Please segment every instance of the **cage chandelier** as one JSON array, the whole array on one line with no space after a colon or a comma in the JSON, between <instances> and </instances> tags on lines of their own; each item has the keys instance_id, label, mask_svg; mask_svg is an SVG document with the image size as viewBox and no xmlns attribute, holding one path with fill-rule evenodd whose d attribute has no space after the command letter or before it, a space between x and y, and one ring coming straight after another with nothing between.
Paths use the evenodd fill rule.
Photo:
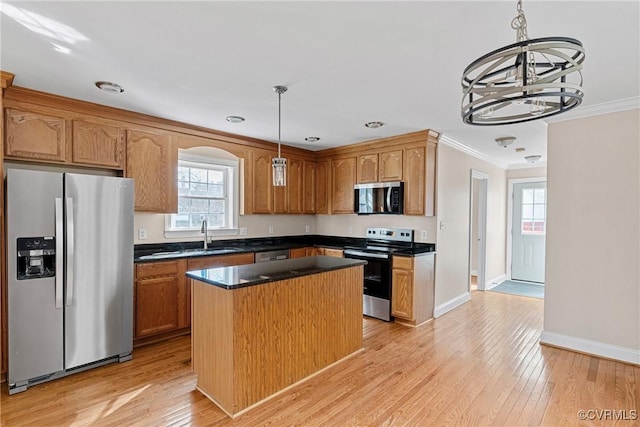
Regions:
<instances>
[{"instance_id":1,"label":"cage chandelier","mask_svg":"<svg viewBox=\"0 0 640 427\"><path fill-rule=\"evenodd\" d=\"M273 175L273 186L286 186L286 159L281 157L281 95L288 90L286 86L274 86L273 89L278 95L278 156L272 159Z\"/></svg>"},{"instance_id":2,"label":"cage chandelier","mask_svg":"<svg viewBox=\"0 0 640 427\"><path fill-rule=\"evenodd\" d=\"M512 20L511 26L517 33L516 43L495 50L479 58L465 68L462 77L463 96L461 114L463 120L466 124L487 126L519 123L547 117L567 111L580 105L583 97L582 82L582 71L585 52L581 42L572 38L562 37L528 38L526 20L521 0L517 1L517 16Z\"/></svg>"}]
</instances>

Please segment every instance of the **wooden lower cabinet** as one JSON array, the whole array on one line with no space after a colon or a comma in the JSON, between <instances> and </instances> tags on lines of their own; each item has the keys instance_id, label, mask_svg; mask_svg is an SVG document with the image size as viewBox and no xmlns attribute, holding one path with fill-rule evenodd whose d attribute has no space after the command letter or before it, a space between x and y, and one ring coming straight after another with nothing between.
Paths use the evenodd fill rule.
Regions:
<instances>
[{"instance_id":1,"label":"wooden lower cabinet","mask_svg":"<svg viewBox=\"0 0 640 427\"><path fill-rule=\"evenodd\" d=\"M308 248L303 248L294 248L289 250L289 257L292 258L302 258L307 256L306 253Z\"/></svg>"},{"instance_id":2,"label":"wooden lower cabinet","mask_svg":"<svg viewBox=\"0 0 640 427\"><path fill-rule=\"evenodd\" d=\"M338 257L342 258L343 256L343 250L334 249L328 248L324 248L323 251L323 255L328 256L334 257Z\"/></svg>"},{"instance_id":3,"label":"wooden lower cabinet","mask_svg":"<svg viewBox=\"0 0 640 427\"><path fill-rule=\"evenodd\" d=\"M326 256L339 257L343 257L343 250L337 249L317 247L309 247L300 249L304 249L306 257L315 256Z\"/></svg>"},{"instance_id":4,"label":"wooden lower cabinet","mask_svg":"<svg viewBox=\"0 0 640 427\"><path fill-rule=\"evenodd\" d=\"M393 256L392 263L392 314L399 323L405 323L415 326L425 322L433 317L434 303L434 264L435 254L424 254L416 257L407 257Z\"/></svg>"},{"instance_id":5,"label":"wooden lower cabinet","mask_svg":"<svg viewBox=\"0 0 640 427\"><path fill-rule=\"evenodd\" d=\"M191 289L185 275L186 271L209 268L253 263L254 253L245 253L146 263L136 264L134 303L135 310L134 317L134 336L138 344L159 338L188 332L191 325Z\"/></svg>"},{"instance_id":6,"label":"wooden lower cabinet","mask_svg":"<svg viewBox=\"0 0 640 427\"><path fill-rule=\"evenodd\" d=\"M190 321L187 317L188 304L187 299L187 290L185 273L187 264L186 260L167 261L141 264L136 265L135 295L134 338L139 339L172 331L189 326Z\"/></svg>"}]
</instances>

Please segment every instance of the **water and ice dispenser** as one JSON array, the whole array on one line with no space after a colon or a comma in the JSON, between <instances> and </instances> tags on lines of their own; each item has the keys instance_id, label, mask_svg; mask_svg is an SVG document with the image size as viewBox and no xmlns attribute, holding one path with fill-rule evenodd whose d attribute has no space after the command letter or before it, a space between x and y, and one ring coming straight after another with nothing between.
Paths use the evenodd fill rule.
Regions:
<instances>
[{"instance_id":1,"label":"water and ice dispenser","mask_svg":"<svg viewBox=\"0 0 640 427\"><path fill-rule=\"evenodd\" d=\"M17 280L35 279L55 276L55 261L56 253L55 249L56 245L55 237L50 236L46 237L17 238Z\"/></svg>"}]
</instances>

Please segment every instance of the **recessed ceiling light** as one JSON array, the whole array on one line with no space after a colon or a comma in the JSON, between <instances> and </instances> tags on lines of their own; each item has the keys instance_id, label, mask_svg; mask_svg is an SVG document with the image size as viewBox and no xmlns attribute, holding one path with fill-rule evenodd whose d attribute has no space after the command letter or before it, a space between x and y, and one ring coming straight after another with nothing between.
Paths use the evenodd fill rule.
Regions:
<instances>
[{"instance_id":1,"label":"recessed ceiling light","mask_svg":"<svg viewBox=\"0 0 640 427\"><path fill-rule=\"evenodd\" d=\"M374 129L382 127L384 125L383 122L377 121L373 121L371 122L367 122L365 125L365 127Z\"/></svg>"},{"instance_id":2,"label":"recessed ceiling light","mask_svg":"<svg viewBox=\"0 0 640 427\"><path fill-rule=\"evenodd\" d=\"M120 93L124 92L124 88L119 85L118 84L106 81L99 81L95 82L96 87L97 87L102 90L108 92L116 93Z\"/></svg>"},{"instance_id":3,"label":"recessed ceiling light","mask_svg":"<svg viewBox=\"0 0 640 427\"><path fill-rule=\"evenodd\" d=\"M306 136L305 141L308 142L314 143L319 141L321 139L318 137L307 137Z\"/></svg>"},{"instance_id":4,"label":"recessed ceiling light","mask_svg":"<svg viewBox=\"0 0 640 427\"><path fill-rule=\"evenodd\" d=\"M241 123L245 121L245 118L244 118L240 116L227 116L225 120L231 123Z\"/></svg>"},{"instance_id":5,"label":"recessed ceiling light","mask_svg":"<svg viewBox=\"0 0 640 427\"><path fill-rule=\"evenodd\" d=\"M516 138L512 136L507 136L509 137L504 137L496 138L495 141L499 146L505 148L514 142Z\"/></svg>"},{"instance_id":6,"label":"recessed ceiling light","mask_svg":"<svg viewBox=\"0 0 640 427\"><path fill-rule=\"evenodd\" d=\"M530 163L535 163L540 160L542 156L540 155L531 155L523 157Z\"/></svg>"}]
</instances>

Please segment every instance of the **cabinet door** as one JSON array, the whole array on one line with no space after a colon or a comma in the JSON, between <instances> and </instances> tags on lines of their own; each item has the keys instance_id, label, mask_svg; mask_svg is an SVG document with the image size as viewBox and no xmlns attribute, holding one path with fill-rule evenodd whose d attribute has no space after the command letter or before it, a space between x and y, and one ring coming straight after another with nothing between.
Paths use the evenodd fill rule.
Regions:
<instances>
[{"instance_id":1,"label":"cabinet door","mask_svg":"<svg viewBox=\"0 0 640 427\"><path fill-rule=\"evenodd\" d=\"M425 172L426 188L425 215L428 216L435 216L436 212L436 188L437 164L436 160L437 156L437 143L430 141L427 143L426 166L426 174Z\"/></svg>"},{"instance_id":2,"label":"cabinet door","mask_svg":"<svg viewBox=\"0 0 640 427\"><path fill-rule=\"evenodd\" d=\"M123 130L117 126L97 124L81 121L73 121L72 144L72 163L105 167L116 169L123 169L124 165L124 155L123 157L124 145Z\"/></svg>"},{"instance_id":3,"label":"cabinet door","mask_svg":"<svg viewBox=\"0 0 640 427\"><path fill-rule=\"evenodd\" d=\"M271 214L273 209L272 200L273 191L272 164L273 153L269 151L255 150L253 154L253 214Z\"/></svg>"},{"instance_id":4,"label":"cabinet door","mask_svg":"<svg viewBox=\"0 0 640 427\"><path fill-rule=\"evenodd\" d=\"M383 182L388 181L402 181L403 177L403 154L402 150L396 150L385 152L379 154L379 181Z\"/></svg>"},{"instance_id":5,"label":"cabinet door","mask_svg":"<svg viewBox=\"0 0 640 427\"><path fill-rule=\"evenodd\" d=\"M290 255L289 253L290 258L302 258L307 256L306 252L308 248L294 248L289 250Z\"/></svg>"},{"instance_id":6,"label":"cabinet door","mask_svg":"<svg viewBox=\"0 0 640 427\"><path fill-rule=\"evenodd\" d=\"M33 160L64 162L66 158L66 131L67 121L63 118L51 116L33 112L28 112L11 109L7 109L5 113L6 119L6 135L5 156Z\"/></svg>"},{"instance_id":7,"label":"cabinet door","mask_svg":"<svg viewBox=\"0 0 640 427\"><path fill-rule=\"evenodd\" d=\"M342 258L343 256L343 250L327 248L324 248L324 254L325 256L338 257Z\"/></svg>"},{"instance_id":8,"label":"cabinet door","mask_svg":"<svg viewBox=\"0 0 640 427\"><path fill-rule=\"evenodd\" d=\"M303 165L303 161L299 159L288 159L288 180L286 189L287 191L287 212L294 214L302 214L303 212Z\"/></svg>"},{"instance_id":9,"label":"cabinet door","mask_svg":"<svg viewBox=\"0 0 640 427\"><path fill-rule=\"evenodd\" d=\"M331 161L331 167L332 173L331 177L332 187L332 197L331 214L354 213L354 188L356 176L356 157L348 157L350 158L339 159Z\"/></svg>"},{"instance_id":10,"label":"cabinet door","mask_svg":"<svg viewBox=\"0 0 640 427\"><path fill-rule=\"evenodd\" d=\"M316 162L304 161L303 164L303 196L302 194L303 202L302 213L307 214L316 214Z\"/></svg>"},{"instance_id":11,"label":"cabinet door","mask_svg":"<svg viewBox=\"0 0 640 427\"><path fill-rule=\"evenodd\" d=\"M313 247L309 247L305 250L307 258L308 257L313 256L324 255L324 248Z\"/></svg>"},{"instance_id":12,"label":"cabinet door","mask_svg":"<svg viewBox=\"0 0 640 427\"><path fill-rule=\"evenodd\" d=\"M316 211L317 214L329 214L330 173L329 164L329 160L323 160L316 163L316 185L315 187L316 191L315 195Z\"/></svg>"},{"instance_id":13,"label":"cabinet door","mask_svg":"<svg viewBox=\"0 0 640 427\"><path fill-rule=\"evenodd\" d=\"M170 136L166 134L157 134L141 131L127 131L127 145L126 176L135 179L135 210L162 213L177 213L177 184L176 180L177 170L177 157L172 146Z\"/></svg>"},{"instance_id":14,"label":"cabinet door","mask_svg":"<svg viewBox=\"0 0 640 427\"><path fill-rule=\"evenodd\" d=\"M424 146L404 149L404 215L425 215L425 189L426 149Z\"/></svg>"},{"instance_id":15,"label":"cabinet door","mask_svg":"<svg viewBox=\"0 0 640 427\"><path fill-rule=\"evenodd\" d=\"M414 320L413 299L414 292L413 287L413 271L397 269L393 268L392 271L392 315L398 317L408 320Z\"/></svg>"},{"instance_id":16,"label":"cabinet door","mask_svg":"<svg viewBox=\"0 0 640 427\"><path fill-rule=\"evenodd\" d=\"M170 331L178 328L178 312L179 284L176 275L171 277L161 277L150 279L138 280L136 284L136 338L140 338L159 333Z\"/></svg>"},{"instance_id":17,"label":"cabinet door","mask_svg":"<svg viewBox=\"0 0 640 427\"><path fill-rule=\"evenodd\" d=\"M357 183L374 183L378 181L378 154L367 154L358 156L357 165Z\"/></svg>"}]
</instances>

